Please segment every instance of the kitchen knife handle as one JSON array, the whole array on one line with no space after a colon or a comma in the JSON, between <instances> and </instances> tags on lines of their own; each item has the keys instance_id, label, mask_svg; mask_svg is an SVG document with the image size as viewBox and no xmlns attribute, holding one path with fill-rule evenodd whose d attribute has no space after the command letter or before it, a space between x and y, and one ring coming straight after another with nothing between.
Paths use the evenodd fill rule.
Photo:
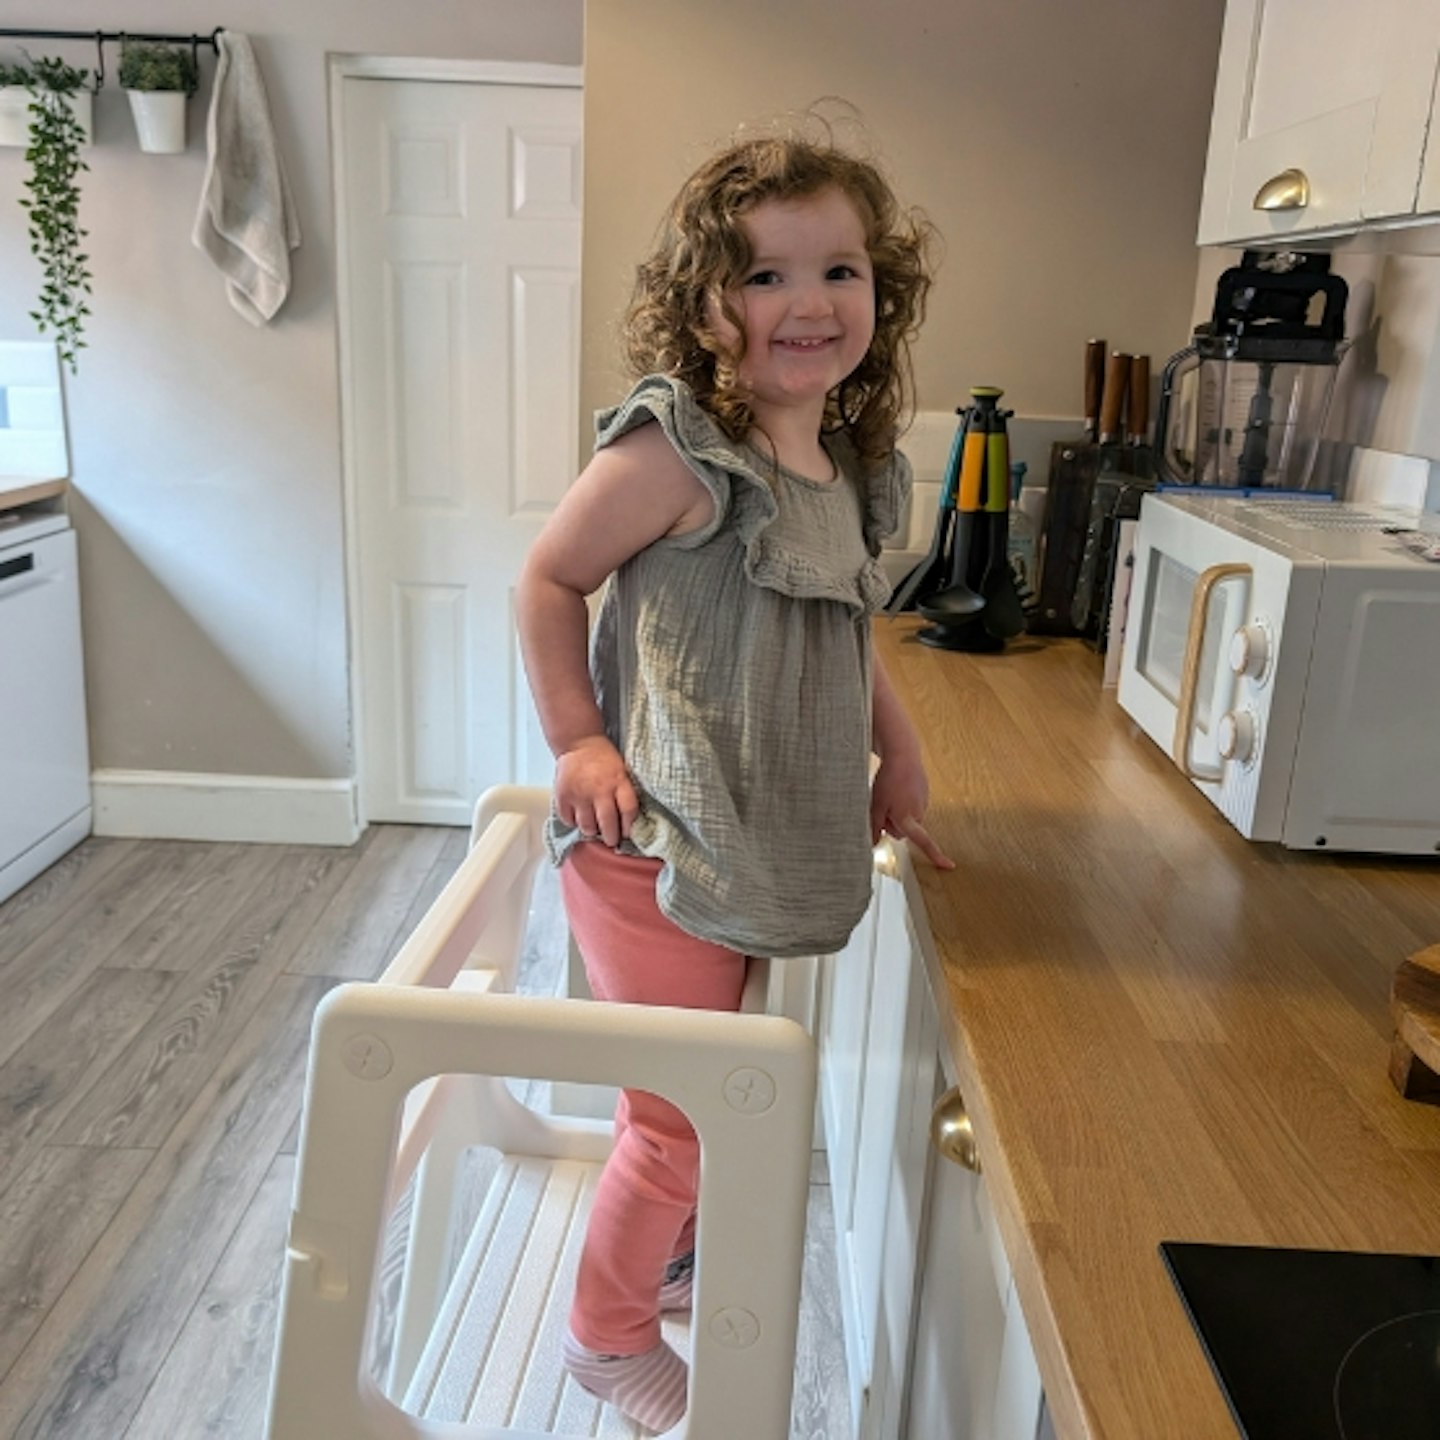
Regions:
<instances>
[{"instance_id":1,"label":"kitchen knife handle","mask_svg":"<svg viewBox=\"0 0 1440 1440\"><path fill-rule=\"evenodd\" d=\"M1113 443L1121 439L1121 416L1129 380L1129 355L1117 351L1110 356L1106 371L1100 415L1099 438L1102 443Z\"/></svg>"},{"instance_id":2,"label":"kitchen knife handle","mask_svg":"<svg viewBox=\"0 0 1440 1440\"><path fill-rule=\"evenodd\" d=\"M1131 356L1129 374L1126 413L1126 429L1129 442L1136 445L1146 444L1149 422L1150 376L1150 360L1147 354Z\"/></svg>"},{"instance_id":3,"label":"kitchen knife handle","mask_svg":"<svg viewBox=\"0 0 1440 1440\"><path fill-rule=\"evenodd\" d=\"M1084 434L1086 440L1093 441L1098 438L1100 415L1107 347L1105 339L1090 339L1086 345L1084 379Z\"/></svg>"},{"instance_id":4,"label":"kitchen knife handle","mask_svg":"<svg viewBox=\"0 0 1440 1440\"><path fill-rule=\"evenodd\" d=\"M1198 692L1199 670L1204 647L1210 597L1217 585L1229 579L1253 575L1252 567L1246 564L1228 563L1209 567L1198 577L1193 596L1180 687L1173 744L1173 757L1177 766L1187 778L1215 782L1223 778L1223 766L1211 771L1202 771L1195 768L1191 758L1191 742Z\"/></svg>"}]
</instances>

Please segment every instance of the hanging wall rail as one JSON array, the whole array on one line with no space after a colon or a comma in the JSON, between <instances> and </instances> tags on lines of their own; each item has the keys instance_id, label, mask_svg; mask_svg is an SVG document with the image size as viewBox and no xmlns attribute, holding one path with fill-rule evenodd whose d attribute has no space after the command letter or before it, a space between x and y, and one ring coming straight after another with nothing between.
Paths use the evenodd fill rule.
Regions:
<instances>
[{"instance_id":1,"label":"hanging wall rail","mask_svg":"<svg viewBox=\"0 0 1440 1440\"><path fill-rule=\"evenodd\" d=\"M194 56L200 47L208 46L218 53L219 47L218 41L224 27L217 27L208 35L92 30L58 30L0 27L0 38L15 39L48 39L74 41L90 41L96 43L99 59L96 90L104 83L104 44L108 42L122 42L129 41L189 45Z\"/></svg>"},{"instance_id":2,"label":"hanging wall rail","mask_svg":"<svg viewBox=\"0 0 1440 1440\"><path fill-rule=\"evenodd\" d=\"M224 27L217 27L210 35L188 34L182 35L119 31L26 29L20 28L0 28L0 38L52 39L109 42L132 40L159 43L190 44L207 44L218 51L218 38Z\"/></svg>"}]
</instances>

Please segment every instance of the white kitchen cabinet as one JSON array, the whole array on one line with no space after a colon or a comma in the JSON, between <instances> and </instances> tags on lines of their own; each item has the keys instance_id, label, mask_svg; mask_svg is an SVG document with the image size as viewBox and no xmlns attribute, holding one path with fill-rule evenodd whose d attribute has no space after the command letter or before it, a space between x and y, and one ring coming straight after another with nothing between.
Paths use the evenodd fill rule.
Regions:
<instances>
[{"instance_id":1,"label":"white kitchen cabinet","mask_svg":"<svg viewBox=\"0 0 1440 1440\"><path fill-rule=\"evenodd\" d=\"M1423 165L1428 183L1418 209L1440 209L1440 175L1428 176L1440 161L1425 164L1440 38L1440 0L1228 0L1221 45L1199 230L1200 244L1268 243L1416 215ZM1263 188L1291 171L1305 176L1309 199L1288 208L1268 209L1256 205Z\"/></svg>"},{"instance_id":2,"label":"white kitchen cabinet","mask_svg":"<svg viewBox=\"0 0 1440 1440\"><path fill-rule=\"evenodd\" d=\"M946 1076L938 1013L929 987L923 954L930 941L923 912L907 898L907 858L885 846L878 852L874 902L844 951L823 964L820 1024L822 1106L836 1223L841 1300L856 1440L1036 1440L1042 1403L1039 1377L981 1176L940 1157L929 1143L930 1116Z\"/></svg>"},{"instance_id":3,"label":"white kitchen cabinet","mask_svg":"<svg viewBox=\"0 0 1440 1440\"><path fill-rule=\"evenodd\" d=\"M1042 1432L1043 1391L1037 1366L1011 1275L996 1233L982 1176L935 1156L912 1356L905 1440L1035 1440Z\"/></svg>"}]
</instances>

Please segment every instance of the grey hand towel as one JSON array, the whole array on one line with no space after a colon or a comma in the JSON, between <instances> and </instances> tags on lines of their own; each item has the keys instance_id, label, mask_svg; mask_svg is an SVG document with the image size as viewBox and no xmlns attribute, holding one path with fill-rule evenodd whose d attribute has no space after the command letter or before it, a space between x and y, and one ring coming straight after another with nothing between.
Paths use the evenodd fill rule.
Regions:
<instances>
[{"instance_id":1,"label":"grey hand towel","mask_svg":"<svg viewBox=\"0 0 1440 1440\"><path fill-rule=\"evenodd\" d=\"M276 144L263 80L248 36L225 30L219 36L219 55L207 125L208 161L192 238L226 278L230 304L256 327L271 320L285 301L291 284L289 252L300 245L300 232L293 198Z\"/></svg>"}]
</instances>

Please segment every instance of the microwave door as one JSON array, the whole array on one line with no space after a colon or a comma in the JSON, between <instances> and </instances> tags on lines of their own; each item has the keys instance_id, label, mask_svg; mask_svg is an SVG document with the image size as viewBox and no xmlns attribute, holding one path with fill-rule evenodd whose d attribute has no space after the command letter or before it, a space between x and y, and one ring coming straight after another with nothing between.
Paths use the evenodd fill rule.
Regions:
<instances>
[{"instance_id":1,"label":"microwave door","mask_svg":"<svg viewBox=\"0 0 1440 1440\"><path fill-rule=\"evenodd\" d=\"M1143 546L1138 553L1131 629L1122 663L1119 701L1159 746L1172 756L1192 629L1194 603L1201 572L1182 562L1164 541ZM1194 675L1193 715L1189 728L1194 731L1193 760L1218 772L1218 751L1214 737L1218 718L1225 713L1234 680L1225 663L1225 638L1239 622L1245 598L1233 584L1208 589L1199 647L1191 669Z\"/></svg>"}]
</instances>

